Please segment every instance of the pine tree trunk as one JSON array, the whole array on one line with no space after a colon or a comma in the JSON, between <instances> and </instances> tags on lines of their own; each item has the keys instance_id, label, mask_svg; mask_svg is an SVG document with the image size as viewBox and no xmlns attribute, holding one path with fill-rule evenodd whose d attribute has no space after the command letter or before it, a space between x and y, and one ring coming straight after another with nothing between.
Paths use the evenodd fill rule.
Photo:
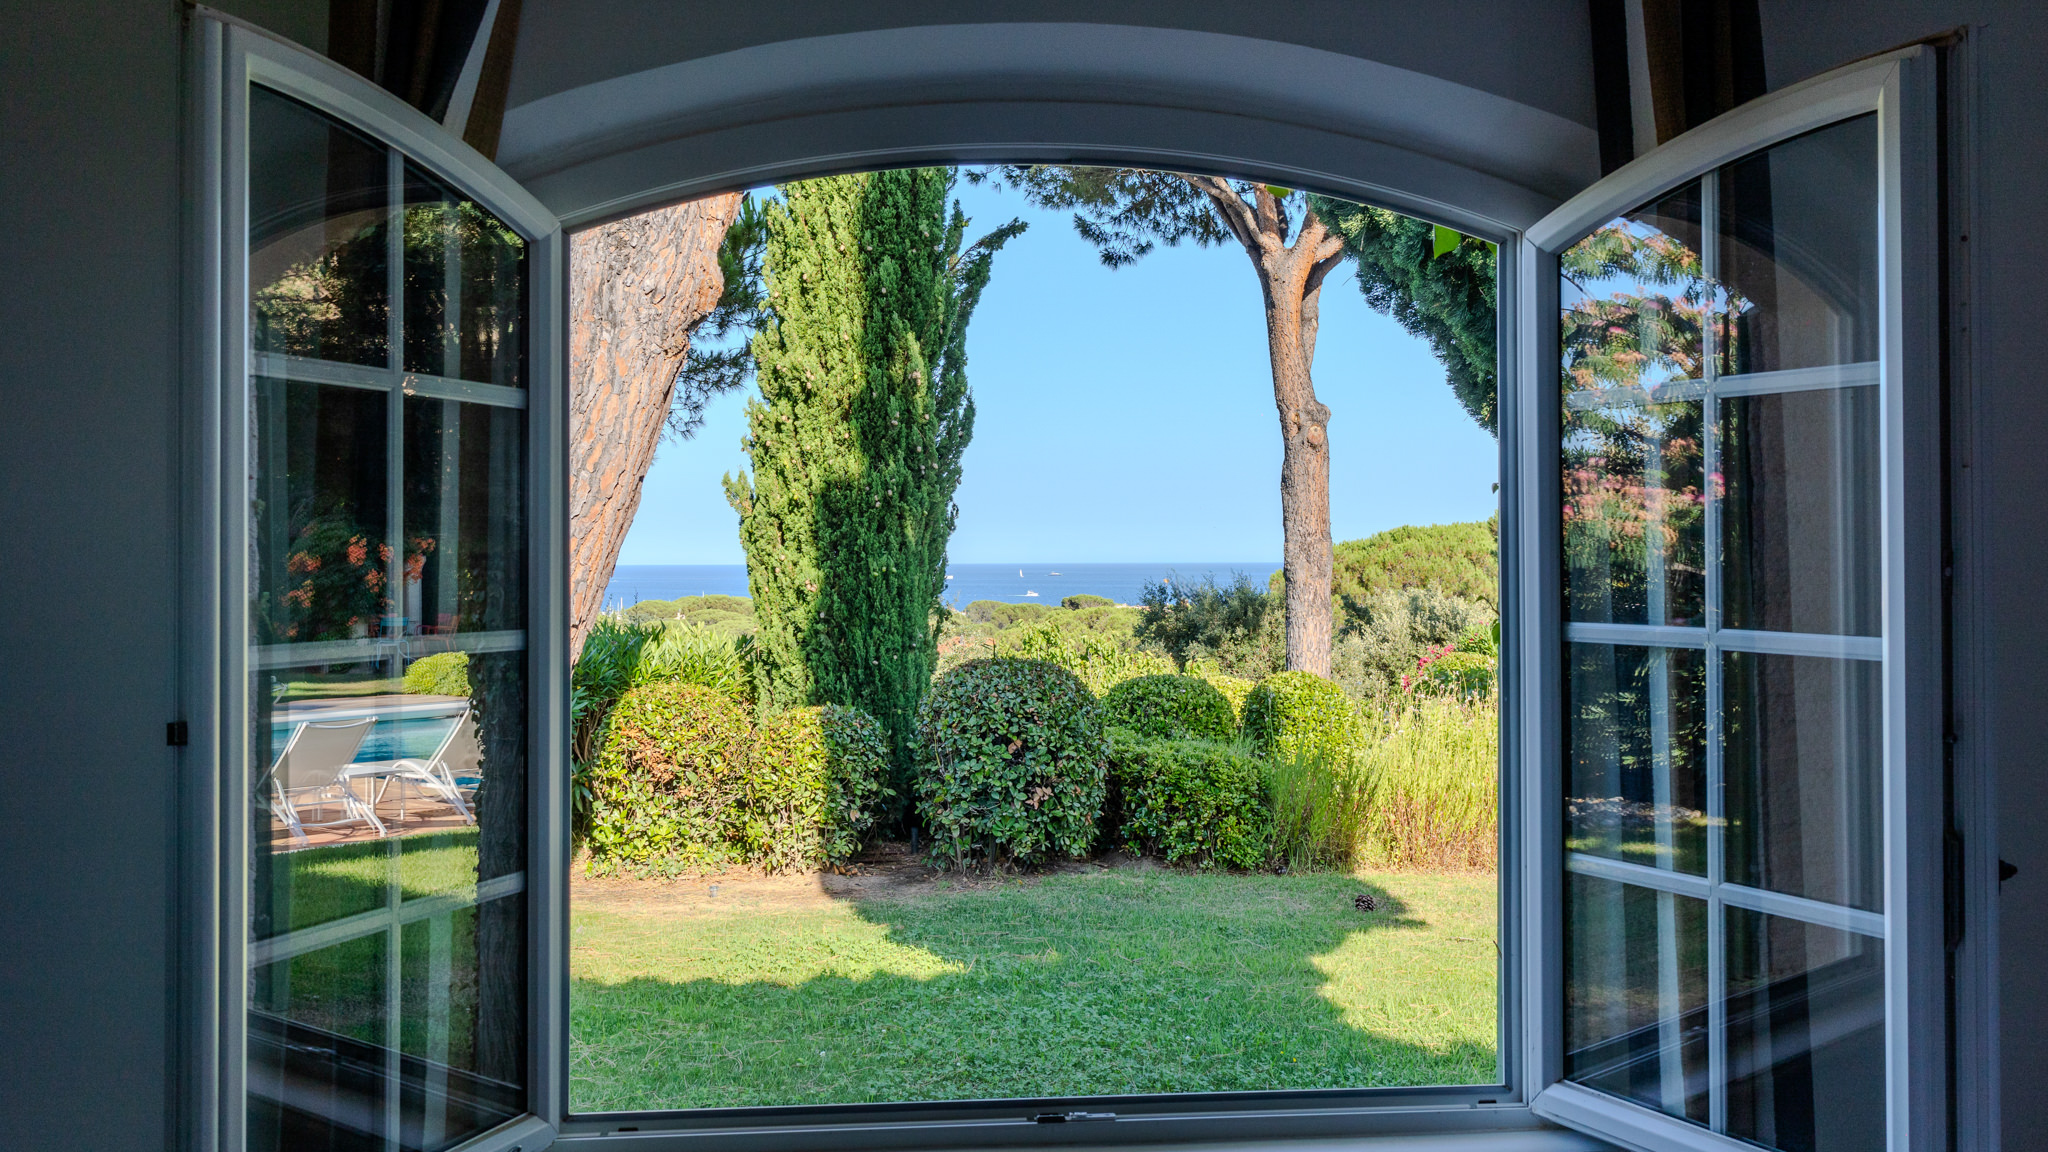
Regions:
<instances>
[{"instance_id":1,"label":"pine tree trunk","mask_svg":"<svg viewBox=\"0 0 2048 1152\"><path fill-rule=\"evenodd\" d=\"M678 204L575 234L571 240L570 550L572 663L599 611L624 539L637 511L642 485L663 432L693 331L718 302L724 286L717 253L742 199L738 192Z\"/></svg>"},{"instance_id":2,"label":"pine tree trunk","mask_svg":"<svg viewBox=\"0 0 2048 1152\"><path fill-rule=\"evenodd\" d=\"M1327 677L1331 674L1333 560L1329 508L1330 455L1327 426L1331 413L1315 396L1310 370L1314 337L1314 295L1305 302L1291 261L1284 252L1266 270L1266 316L1275 401L1280 420L1283 444L1281 484L1286 611L1287 668Z\"/></svg>"}]
</instances>

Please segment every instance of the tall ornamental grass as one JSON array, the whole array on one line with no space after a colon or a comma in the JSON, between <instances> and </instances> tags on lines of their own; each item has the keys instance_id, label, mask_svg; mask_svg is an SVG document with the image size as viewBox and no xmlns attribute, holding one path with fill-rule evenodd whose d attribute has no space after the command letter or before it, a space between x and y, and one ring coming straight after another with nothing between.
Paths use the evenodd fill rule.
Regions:
<instances>
[{"instance_id":1,"label":"tall ornamental grass","mask_svg":"<svg viewBox=\"0 0 2048 1152\"><path fill-rule=\"evenodd\" d=\"M1364 720L1368 735L1355 765L1366 800L1356 853L1361 863L1369 867L1423 870L1494 869L1498 854L1499 769L1498 710L1494 699L1411 697L1381 709L1367 709Z\"/></svg>"}]
</instances>

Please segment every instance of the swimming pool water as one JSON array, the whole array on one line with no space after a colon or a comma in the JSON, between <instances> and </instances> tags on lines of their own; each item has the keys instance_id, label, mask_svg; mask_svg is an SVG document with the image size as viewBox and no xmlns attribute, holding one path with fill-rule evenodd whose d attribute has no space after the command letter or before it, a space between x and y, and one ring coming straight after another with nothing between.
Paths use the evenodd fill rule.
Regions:
<instances>
[{"instance_id":1,"label":"swimming pool water","mask_svg":"<svg viewBox=\"0 0 2048 1152\"><path fill-rule=\"evenodd\" d=\"M355 756L355 762L371 762L410 758L423 759L432 755L459 716L426 716L382 719L374 726ZM272 724L271 739L271 758L282 749L294 726L290 723Z\"/></svg>"}]
</instances>

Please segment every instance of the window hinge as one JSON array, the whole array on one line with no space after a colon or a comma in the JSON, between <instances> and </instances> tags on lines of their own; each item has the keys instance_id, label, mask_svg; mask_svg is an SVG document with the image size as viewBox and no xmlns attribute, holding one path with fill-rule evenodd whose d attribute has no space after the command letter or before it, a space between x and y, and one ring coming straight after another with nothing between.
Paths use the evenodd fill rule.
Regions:
<instances>
[{"instance_id":1,"label":"window hinge","mask_svg":"<svg viewBox=\"0 0 2048 1152\"><path fill-rule=\"evenodd\" d=\"M189 731L187 721L179 720L166 723L166 742L168 746L177 747L186 747L189 742Z\"/></svg>"}]
</instances>

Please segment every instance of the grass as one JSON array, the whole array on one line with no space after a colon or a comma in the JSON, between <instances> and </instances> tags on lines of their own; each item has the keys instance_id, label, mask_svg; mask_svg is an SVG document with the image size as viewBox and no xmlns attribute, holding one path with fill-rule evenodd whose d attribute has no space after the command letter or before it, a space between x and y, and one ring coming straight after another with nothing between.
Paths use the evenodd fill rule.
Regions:
<instances>
[{"instance_id":1,"label":"grass","mask_svg":"<svg viewBox=\"0 0 2048 1152\"><path fill-rule=\"evenodd\" d=\"M917 895L810 904L731 915L581 908L573 912L571 1106L579 1111L1490 1082L1496 1080L1496 880L1485 874L1202 874L1121 868L965 885L938 881ZM1360 914L1353 898L1370 891L1382 910Z\"/></svg>"},{"instance_id":2,"label":"grass","mask_svg":"<svg viewBox=\"0 0 2048 1152\"><path fill-rule=\"evenodd\" d=\"M1398 708L1366 712L1368 743L1359 760L1367 798L1361 818L1359 857L1368 867L1414 869L1493 869L1497 860L1499 731L1498 708L1491 699L1472 702L1424 697Z\"/></svg>"}]
</instances>

